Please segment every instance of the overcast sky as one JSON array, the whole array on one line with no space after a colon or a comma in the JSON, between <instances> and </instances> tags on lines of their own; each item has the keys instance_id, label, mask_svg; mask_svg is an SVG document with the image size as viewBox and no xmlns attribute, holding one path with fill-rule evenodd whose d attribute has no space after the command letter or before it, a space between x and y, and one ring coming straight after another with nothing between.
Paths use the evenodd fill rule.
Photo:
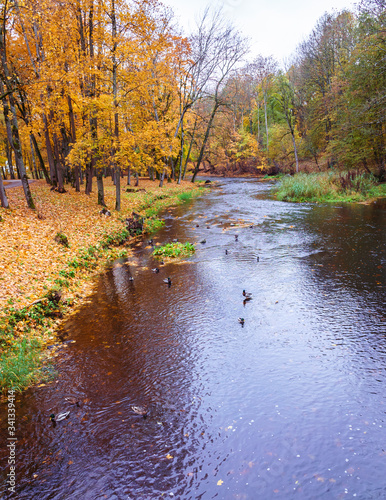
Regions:
<instances>
[{"instance_id":1,"label":"overcast sky","mask_svg":"<svg viewBox=\"0 0 386 500\"><path fill-rule=\"evenodd\" d=\"M241 32L251 40L251 59L256 55L261 54L265 56L273 55L279 62L288 57L293 53L297 45L309 34L319 18L325 12L331 12L345 8L354 9L355 3L350 0L161 0L164 4L171 7L186 34L195 26L194 21L206 6L222 5L227 17L238 27Z\"/></svg>"}]
</instances>

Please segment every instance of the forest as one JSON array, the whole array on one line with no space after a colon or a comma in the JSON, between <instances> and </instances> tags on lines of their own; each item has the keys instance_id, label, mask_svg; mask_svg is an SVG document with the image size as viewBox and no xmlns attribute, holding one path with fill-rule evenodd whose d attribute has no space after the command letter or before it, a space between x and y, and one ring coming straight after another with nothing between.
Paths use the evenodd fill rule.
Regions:
<instances>
[{"instance_id":1,"label":"forest","mask_svg":"<svg viewBox=\"0 0 386 500\"><path fill-rule=\"evenodd\" d=\"M105 205L103 180L110 175L116 187L115 209L120 211L122 183L138 182L138 176L147 176L152 180L181 182L188 173L193 182L198 172L225 175L293 173L334 169L367 172L384 181L385 163L386 13L384 0L363 0L354 12L346 11L324 14L284 67L272 58L259 55L250 61L249 42L231 25L224 21L221 10L206 9L189 37L182 34L171 10L157 0L5 0L1 5L0 46L0 91L3 110L0 128L0 189L2 206L7 208L8 203L1 179L21 178L28 207L35 208L27 178L43 179L60 193L70 187L90 193L96 178L99 205Z\"/></svg>"}]
</instances>

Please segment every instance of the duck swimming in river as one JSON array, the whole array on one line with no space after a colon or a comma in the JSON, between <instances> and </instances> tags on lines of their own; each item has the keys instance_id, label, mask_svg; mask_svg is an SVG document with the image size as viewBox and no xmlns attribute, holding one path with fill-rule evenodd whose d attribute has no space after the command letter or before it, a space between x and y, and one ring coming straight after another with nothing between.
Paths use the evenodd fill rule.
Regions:
<instances>
[{"instance_id":1,"label":"duck swimming in river","mask_svg":"<svg viewBox=\"0 0 386 500\"><path fill-rule=\"evenodd\" d=\"M169 277L164 279L163 280L164 283L168 284L168 287L171 287L171 278Z\"/></svg>"},{"instance_id":2,"label":"duck swimming in river","mask_svg":"<svg viewBox=\"0 0 386 500\"><path fill-rule=\"evenodd\" d=\"M78 408L79 406L79 402L76 398L72 397L65 397L65 399L68 403L76 405Z\"/></svg>"},{"instance_id":3,"label":"duck swimming in river","mask_svg":"<svg viewBox=\"0 0 386 500\"><path fill-rule=\"evenodd\" d=\"M249 293L244 290L243 290L242 294L244 298L244 301L247 301L252 300L252 293Z\"/></svg>"},{"instance_id":4,"label":"duck swimming in river","mask_svg":"<svg viewBox=\"0 0 386 500\"><path fill-rule=\"evenodd\" d=\"M147 406L132 406L132 410L137 414L143 416L141 417L146 418L148 414L148 410Z\"/></svg>"},{"instance_id":5,"label":"duck swimming in river","mask_svg":"<svg viewBox=\"0 0 386 500\"><path fill-rule=\"evenodd\" d=\"M66 411L68 412L63 412L59 413L55 418L55 414L53 412L50 416L50 420L54 423L55 423L59 422L65 419L69 416L70 412L71 411Z\"/></svg>"}]
</instances>

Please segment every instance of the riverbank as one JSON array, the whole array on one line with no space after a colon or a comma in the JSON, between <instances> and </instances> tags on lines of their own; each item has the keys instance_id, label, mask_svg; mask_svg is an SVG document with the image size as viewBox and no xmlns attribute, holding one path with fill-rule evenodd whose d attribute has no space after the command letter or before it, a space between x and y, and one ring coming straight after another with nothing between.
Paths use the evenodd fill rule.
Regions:
<instances>
[{"instance_id":1,"label":"riverbank","mask_svg":"<svg viewBox=\"0 0 386 500\"><path fill-rule=\"evenodd\" d=\"M130 255L130 247L141 235L128 230L125 220L134 212L145 218L142 234L149 234L163 224L156 215L166 207L182 203L202 193L200 186L187 181L177 184L169 183L160 188L156 182L141 178L138 188L124 187L122 194L122 210L118 213L113 210L115 202L115 188L110 179L105 179L105 198L109 213L104 215L97 203L96 189L90 196L70 190L62 195L52 190L43 180L30 185L37 208L35 212L26 208L22 188L15 188L7 191L10 206L10 210L0 209L0 231L3 236L0 242L0 386L3 391L8 387L20 390L51 374L44 367L47 356L46 347L55 341L55 331L62 321L71 314L87 299L93 288L92 279L112 260Z\"/></svg>"},{"instance_id":2,"label":"riverbank","mask_svg":"<svg viewBox=\"0 0 386 500\"><path fill-rule=\"evenodd\" d=\"M371 202L377 198L386 196L386 183L380 184L374 176L357 171L343 172L335 172L314 173L310 174L300 173L290 176L282 177L278 184L275 186L274 191L278 200L292 202Z\"/></svg>"}]
</instances>

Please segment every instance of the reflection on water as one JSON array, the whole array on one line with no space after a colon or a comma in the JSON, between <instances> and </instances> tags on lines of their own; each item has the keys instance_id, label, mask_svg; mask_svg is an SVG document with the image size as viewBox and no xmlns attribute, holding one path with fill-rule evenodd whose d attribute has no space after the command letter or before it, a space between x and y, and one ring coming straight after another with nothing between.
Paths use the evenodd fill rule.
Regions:
<instances>
[{"instance_id":1,"label":"reflection on water","mask_svg":"<svg viewBox=\"0 0 386 500\"><path fill-rule=\"evenodd\" d=\"M385 459L386 366L385 313L385 207L381 205L328 206L285 204L267 197L268 186L253 180L221 180L221 186L193 204L166 212L166 227L152 239L161 244L177 237L181 241L197 242L197 254L186 263L162 265L159 275L151 272L156 265L144 244L129 262L118 262L98 280L92 301L64 326L64 344L57 366L60 376L55 383L28 391L18 400L18 499L158 499L168 497L183 499L336 499L352 497L367 499L386 498ZM70 409L70 417L53 428L48 415ZM131 410L132 405L149 405L149 415L144 419ZM243 304L242 289L252 293L253 300ZM67 395L80 399L80 407L65 402ZM7 434L2 410L2 443ZM162 280L169 275L173 279L170 289ZM237 321L238 316L246 319L243 329Z\"/></svg>"}]
</instances>

